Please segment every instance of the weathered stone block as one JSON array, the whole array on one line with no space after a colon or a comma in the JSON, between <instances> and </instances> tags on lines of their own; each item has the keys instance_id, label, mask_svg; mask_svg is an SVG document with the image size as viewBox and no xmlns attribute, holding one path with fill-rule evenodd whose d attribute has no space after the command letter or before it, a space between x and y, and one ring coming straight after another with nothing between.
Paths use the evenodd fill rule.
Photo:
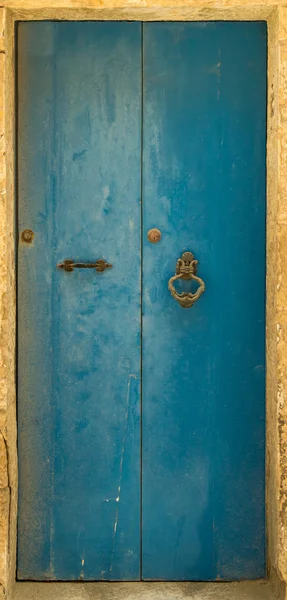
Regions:
<instances>
[{"instance_id":1,"label":"weathered stone block","mask_svg":"<svg viewBox=\"0 0 287 600\"><path fill-rule=\"evenodd\" d=\"M7 562L8 556L8 538L9 514L10 496L10 492L8 488L0 491L0 588L1 584L5 589L7 586L7 572L8 566Z\"/></svg>"},{"instance_id":2,"label":"weathered stone block","mask_svg":"<svg viewBox=\"0 0 287 600\"><path fill-rule=\"evenodd\" d=\"M8 487L8 469L7 452L6 445L3 434L0 431L0 489Z\"/></svg>"},{"instance_id":3,"label":"weathered stone block","mask_svg":"<svg viewBox=\"0 0 287 600\"><path fill-rule=\"evenodd\" d=\"M278 225L277 231L278 253L278 265L277 288L277 307L279 310L286 307L287 289L287 279L286 275L287 271L287 252L283 250L287 248L287 223L283 222Z\"/></svg>"}]
</instances>

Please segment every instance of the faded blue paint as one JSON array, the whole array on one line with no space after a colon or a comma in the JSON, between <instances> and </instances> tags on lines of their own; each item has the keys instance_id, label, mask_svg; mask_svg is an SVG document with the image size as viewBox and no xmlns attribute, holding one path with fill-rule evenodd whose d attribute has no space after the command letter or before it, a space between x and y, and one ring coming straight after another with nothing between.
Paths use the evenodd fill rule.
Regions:
<instances>
[{"instance_id":1,"label":"faded blue paint","mask_svg":"<svg viewBox=\"0 0 287 600\"><path fill-rule=\"evenodd\" d=\"M19 124L19 231L30 227L36 233L33 245L19 243L19 367L18 374L19 480L18 577L22 579L111 580L145 579L196 580L259 578L265 575L264 489L265 335L265 152L266 123L266 27L264 23L41 23L21 23L18 30ZM198 275L206 282L206 292L193 308L182 310L168 292L167 283L183 250L192 250L199 261ZM65 257L85 262L105 257L114 267L102 274L85 269L67 273L55 268ZM146 234L151 227L161 228L163 238L158 245L148 244ZM142 340L142 399L141 390L141 336ZM141 274L143 284L141 329ZM142 185L142 222L140 204L141 181ZM142 231L142 273L140 249Z\"/></svg>"},{"instance_id":2,"label":"faded blue paint","mask_svg":"<svg viewBox=\"0 0 287 600\"><path fill-rule=\"evenodd\" d=\"M162 232L162 240L157 246L150 245L144 234L143 261L143 522L142 571L144 579L199 580L257 578L265 575L264 490L265 353L265 163L266 111L266 25L262 23L160 23L144 24L144 57L143 186L144 232L156 225ZM191 309L182 309L167 291L168 278L175 272L176 260L184 250L191 250L199 261L198 274L206 282L206 292Z\"/></svg>"},{"instance_id":3,"label":"faded blue paint","mask_svg":"<svg viewBox=\"0 0 287 600\"><path fill-rule=\"evenodd\" d=\"M21 244L19 250L19 471L20 475L18 577L24 579L133 579L139 578L140 532L140 423L139 405L140 371L140 100L140 24L96 23L48 23L22 23L19 27L19 230L28 227L36 231L33 246ZM88 262L101 257L112 263L113 268L101 274L91 270L76 270L71 274L55 268L65 257Z\"/></svg>"}]
</instances>

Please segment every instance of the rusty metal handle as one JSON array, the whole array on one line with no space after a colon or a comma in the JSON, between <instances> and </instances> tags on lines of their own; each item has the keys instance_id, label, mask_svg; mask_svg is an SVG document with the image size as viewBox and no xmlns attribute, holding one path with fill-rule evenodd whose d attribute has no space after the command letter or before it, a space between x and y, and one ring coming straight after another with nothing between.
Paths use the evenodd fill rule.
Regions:
<instances>
[{"instance_id":1,"label":"rusty metal handle","mask_svg":"<svg viewBox=\"0 0 287 600\"><path fill-rule=\"evenodd\" d=\"M94 268L97 272L102 272L109 268L112 268L112 264L108 263L104 260L103 259L99 259L93 263L77 263L75 262L71 259L67 259L62 262L63 263L58 263L56 268L60 268L63 269L68 272L72 272L75 268Z\"/></svg>"},{"instance_id":2,"label":"rusty metal handle","mask_svg":"<svg viewBox=\"0 0 287 600\"><path fill-rule=\"evenodd\" d=\"M194 259L194 255L190 252L186 252L177 260L176 269L176 274L169 279L168 288L173 298L184 308L189 308L198 300L205 290L205 284L203 280L196 275L198 261ZM199 284L199 286L195 293L188 292L178 293L173 284L177 279L194 280Z\"/></svg>"}]
</instances>

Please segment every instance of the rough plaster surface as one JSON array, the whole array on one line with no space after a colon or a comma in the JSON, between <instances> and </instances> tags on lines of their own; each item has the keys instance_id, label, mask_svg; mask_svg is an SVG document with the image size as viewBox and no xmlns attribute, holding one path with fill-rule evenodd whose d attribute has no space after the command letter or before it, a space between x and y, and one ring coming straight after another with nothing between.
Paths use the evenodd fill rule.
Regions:
<instances>
[{"instance_id":1,"label":"rough plaster surface","mask_svg":"<svg viewBox=\"0 0 287 600\"><path fill-rule=\"evenodd\" d=\"M268 78L268 122L267 183L268 197L267 220L267 520L270 568L279 576L278 581L287 581L287 252L287 0L207 0L203 2L199 0L4 0L0 9L0 600L11 597L15 577L17 493L16 414L15 407L15 321L14 246L14 160L15 154L14 133L14 25L16 20L57 19L81 20L90 19L171 20L243 20L264 19L268 20L269 55ZM48 599L63 600L100 598L137 599L165 598L171 600L190 598L197 600L213 598L232 599L271 598L270 585L252 584L57 584L18 583L15 589L15 599L24 600ZM278 582L277 592L284 593Z\"/></svg>"},{"instance_id":2,"label":"rough plaster surface","mask_svg":"<svg viewBox=\"0 0 287 600\"><path fill-rule=\"evenodd\" d=\"M7 404L8 400L7 357L7 351L8 345L7 336L8 330L7 307L8 296L7 293L7 264L6 211L6 172L5 149L5 129L4 122L5 104L4 100L5 88L3 84L5 80L5 58L3 41L4 29L4 12L2 8L0 19L1 27L0 42L0 80L2 84L0 91L0 274L1 272L0 281L0 585L0 599L4 598L7 585L8 561L8 542L9 524L10 492L8 482L7 430Z\"/></svg>"}]
</instances>

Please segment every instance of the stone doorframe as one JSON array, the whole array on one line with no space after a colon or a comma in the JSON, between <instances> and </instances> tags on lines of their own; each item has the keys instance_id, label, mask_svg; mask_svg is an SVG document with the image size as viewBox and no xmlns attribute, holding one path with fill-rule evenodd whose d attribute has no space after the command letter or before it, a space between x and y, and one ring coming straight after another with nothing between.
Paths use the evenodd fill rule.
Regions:
<instances>
[{"instance_id":1,"label":"stone doorframe","mask_svg":"<svg viewBox=\"0 0 287 600\"><path fill-rule=\"evenodd\" d=\"M159 21L242 20L265 20L268 24L268 123L267 156L267 467L267 514L268 560L269 573L274 575L282 591L287 583L287 8L282 1L266 0L265 4L255 0L208 0L204 2L196 0L4 0L0 7L0 600L11 598L15 575L16 551L17 483L15 361L16 304L15 297L15 199L16 195L15 170L15 24L22 20L120 20Z\"/></svg>"}]
</instances>

